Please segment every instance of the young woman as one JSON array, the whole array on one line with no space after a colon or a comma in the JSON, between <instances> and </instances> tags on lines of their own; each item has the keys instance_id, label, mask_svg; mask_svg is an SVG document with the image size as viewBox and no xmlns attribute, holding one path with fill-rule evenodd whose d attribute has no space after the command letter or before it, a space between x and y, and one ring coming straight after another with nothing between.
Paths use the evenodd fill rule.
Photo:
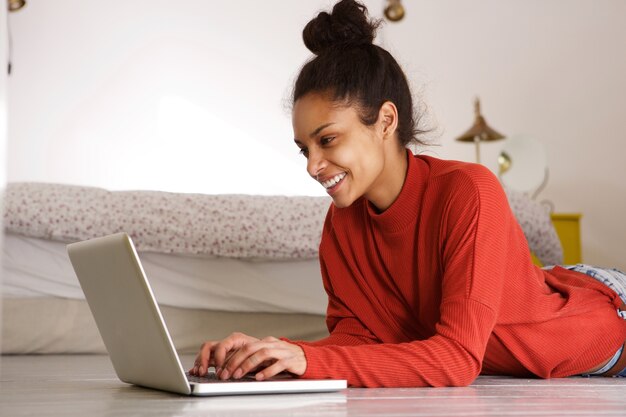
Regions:
<instances>
[{"instance_id":1,"label":"young woman","mask_svg":"<svg viewBox=\"0 0 626 417\"><path fill-rule=\"evenodd\" d=\"M405 76L391 54L372 43L378 23L368 21L365 7L352 0L341 0L329 13L321 13L304 28L304 43L316 56L302 67L293 92L293 123L295 142L307 160L307 172L326 189L333 200L325 222L319 252L323 282L328 295L327 325L331 336L316 342L302 342L270 337L260 340L240 333L204 344L190 373L204 376L210 364L216 366L220 379L238 378L252 371L260 381L285 371L304 378L345 378L351 386L376 387L465 386L481 374L550 378L596 373L606 375L626 374L626 353L622 355L626 334L626 322L620 314L626 294L626 277L617 271L578 267L543 270L533 265L524 235L510 210L502 187L491 172L480 165L413 155L405 145L418 142L411 95Z\"/></svg>"}]
</instances>

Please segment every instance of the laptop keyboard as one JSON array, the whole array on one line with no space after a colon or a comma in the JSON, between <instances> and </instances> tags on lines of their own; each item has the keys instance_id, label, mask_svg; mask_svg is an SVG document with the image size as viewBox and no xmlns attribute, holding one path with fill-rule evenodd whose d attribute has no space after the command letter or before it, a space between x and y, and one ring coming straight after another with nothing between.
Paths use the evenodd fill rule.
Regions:
<instances>
[{"instance_id":1,"label":"laptop keyboard","mask_svg":"<svg viewBox=\"0 0 626 417\"><path fill-rule=\"evenodd\" d=\"M187 378L189 382L198 383L231 383L256 381L253 375L246 375L240 379L236 379L220 380L214 372L210 372L205 376L196 376L186 373Z\"/></svg>"}]
</instances>

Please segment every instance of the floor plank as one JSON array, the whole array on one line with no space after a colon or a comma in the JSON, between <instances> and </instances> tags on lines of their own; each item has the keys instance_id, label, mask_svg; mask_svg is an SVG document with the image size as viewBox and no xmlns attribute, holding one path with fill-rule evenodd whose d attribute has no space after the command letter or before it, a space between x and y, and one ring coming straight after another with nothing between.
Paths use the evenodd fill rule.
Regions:
<instances>
[{"instance_id":1,"label":"floor plank","mask_svg":"<svg viewBox=\"0 0 626 417\"><path fill-rule=\"evenodd\" d=\"M0 360L0 416L7 416L145 416L272 416L281 415L329 417L334 416L547 416L626 416L626 378L574 378L547 380L521 379L494 377L480 377L470 387L458 388L371 389L350 389L335 393L263 395L201 398L193 398L127 385L117 379L107 356L69 355L65 356L3 356ZM183 358L183 363L192 363L192 357Z\"/></svg>"}]
</instances>

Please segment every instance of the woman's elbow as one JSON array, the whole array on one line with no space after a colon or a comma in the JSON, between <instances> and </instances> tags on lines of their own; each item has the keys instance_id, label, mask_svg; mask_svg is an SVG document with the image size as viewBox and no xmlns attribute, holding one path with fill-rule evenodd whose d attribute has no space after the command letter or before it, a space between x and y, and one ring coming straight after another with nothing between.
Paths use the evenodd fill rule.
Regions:
<instances>
[{"instance_id":1,"label":"woman's elbow","mask_svg":"<svg viewBox=\"0 0 626 417\"><path fill-rule=\"evenodd\" d=\"M452 371L448 374L448 378L447 384L443 385L449 387L466 387L472 384L476 380L479 375L481 371L481 363L475 360L471 360L468 364L459 370Z\"/></svg>"}]
</instances>

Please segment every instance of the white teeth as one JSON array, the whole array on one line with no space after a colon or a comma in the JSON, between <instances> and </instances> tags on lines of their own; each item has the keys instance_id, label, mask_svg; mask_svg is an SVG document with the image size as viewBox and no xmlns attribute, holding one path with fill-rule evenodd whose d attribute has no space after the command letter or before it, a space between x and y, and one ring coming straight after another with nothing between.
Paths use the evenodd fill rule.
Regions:
<instances>
[{"instance_id":1,"label":"white teeth","mask_svg":"<svg viewBox=\"0 0 626 417\"><path fill-rule=\"evenodd\" d=\"M327 189L333 186L343 179L346 175L346 174L347 173L343 172L328 180L327 181L320 183Z\"/></svg>"}]
</instances>

